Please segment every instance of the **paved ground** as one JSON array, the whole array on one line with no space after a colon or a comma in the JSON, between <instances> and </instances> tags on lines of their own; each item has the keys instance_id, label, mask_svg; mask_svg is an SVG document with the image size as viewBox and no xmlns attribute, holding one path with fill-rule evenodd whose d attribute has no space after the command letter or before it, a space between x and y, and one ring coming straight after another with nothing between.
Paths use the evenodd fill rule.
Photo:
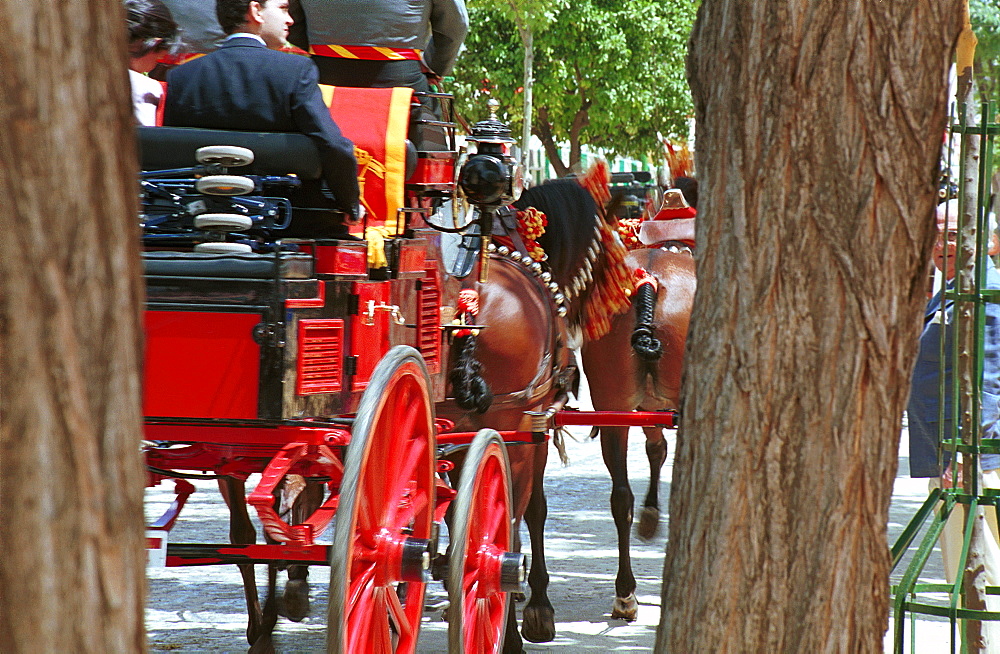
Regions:
<instances>
[{"instance_id":1,"label":"paved ground","mask_svg":"<svg viewBox=\"0 0 1000 654\"><path fill-rule=\"evenodd\" d=\"M599 444L584 437L585 430L578 431L578 440L569 442L570 465L562 467L553 453L545 482L550 504L546 543L551 582L550 596L557 611L557 639L550 644L525 644L528 652L652 652L659 613L659 598L665 541L663 535L646 544L633 537L632 554L640 604L638 620L633 623L609 619L617 557L612 520L608 508L609 480L600 457ZM240 579L233 566L197 568L149 568L150 596L147 612L150 651L201 652L246 652L245 617ZM172 538L177 542L226 542L226 510L213 483L198 483L199 491L193 495ZM311 575L314 616L298 624L280 619L275 640L280 652L323 652L327 569L314 567ZM888 526L891 543L926 496L926 481L908 479L904 447ZM430 585L419 651L433 653L446 651L446 626L439 611L446 604L443 589L437 584ZM948 652L948 624L939 620L924 620L917 622L917 652ZM640 432L636 429L628 451L635 495L643 494L649 476ZM165 486L148 491L148 513L157 514L172 497ZM934 554L923 580L941 581L940 556ZM663 498L669 493L670 462L664 469ZM671 432L670 455L675 451ZM263 567L257 577L263 582Z\"/></svg>"}]
</instances>

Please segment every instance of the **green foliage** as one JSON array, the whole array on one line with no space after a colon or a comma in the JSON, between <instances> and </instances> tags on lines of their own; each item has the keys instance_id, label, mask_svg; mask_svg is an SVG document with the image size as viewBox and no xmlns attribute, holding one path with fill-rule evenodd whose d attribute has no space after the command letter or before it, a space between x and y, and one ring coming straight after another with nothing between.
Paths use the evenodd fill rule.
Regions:
<instances>
[{"instance_id":1,"label":"green foliage","mask_svg":"<svg viewBox=\"0 0 1000 654\"><path fill-rule=\"evenodd\" d=\"M687 43L697 4L688 0L577 0L469 0L470 34L456 68L455 92L461 113L470 123L487 117L486 97L495 97L501 104L501 116L511 122L515 134L519 133L522 116L523 50L512 7L522 8L521 15L531 15L534 34L534 133L549 127L556 142L570 142L573 121L583 122L577 142L635 157L662 150L657 136L687 135L687 122L692 113L690 94L684 75ZM539 118L548 117L548 126Z\"/></svg>"},{"instance_id":2,"label":"green foliage","mask_svg":"<svg viewBox=\"0 0 1000 654\"><path fill-rule=\"evenodd\" d=\"M570 4L570 0L479 0L478 4L482 6L495 9L515 24L521 24L537 32L542 31L554 22L561 11Z\"/></svg>"},{"instance_id":3,"label":"green foliage","mask_svg":"<svg viewBox=\"0 0 1000 654\"><path fill-rule=\"evenodd\" d=\"M970 15L973 29L978 39L975 64L975 72L982 99L1000 102L1000 5L994 0L970 0Z\"/></svg>"}]
</instances>

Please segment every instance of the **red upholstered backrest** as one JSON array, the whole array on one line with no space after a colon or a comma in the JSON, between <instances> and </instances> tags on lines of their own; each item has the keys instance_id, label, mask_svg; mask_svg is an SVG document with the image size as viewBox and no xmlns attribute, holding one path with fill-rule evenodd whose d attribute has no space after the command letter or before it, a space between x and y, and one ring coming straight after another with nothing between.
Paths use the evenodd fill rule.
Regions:
<instances>
[{"instance_id":1,"label":"red upholstered backrest","mask_svg":"<svg viewBox=\"0 0 1000 654\"><path fill-rule=\"evenodd\" d=\"M383 226L395 232L398 209L404 206L404 194L406 151L405 144L408 130L412 89L400 87L379 89L325 86L320 85L325 101L330 108L331 115L345 136L353 141L359 166L359 182L362 194L362 202L368 213L368 226Z\"/></svg>"}]
</instances>

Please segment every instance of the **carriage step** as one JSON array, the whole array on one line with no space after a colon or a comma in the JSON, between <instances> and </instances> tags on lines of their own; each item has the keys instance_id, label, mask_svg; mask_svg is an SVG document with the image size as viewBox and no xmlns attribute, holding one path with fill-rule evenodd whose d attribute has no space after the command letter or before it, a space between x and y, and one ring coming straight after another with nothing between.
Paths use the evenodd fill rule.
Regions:
<instances>
[{"instance_id":1,"label":"carriage step","mask_svg":"<svg viewBox=\"0 0 1000 654\"><path fill-rule=\"evenodd\" d=\"M280 544L258 544L244 545L222 544L198 544L172 543L167 545L166 560L166 567L239 564L267 564L272 563L329 565L330 545L289 546Z\"/></svg>"}]
</instances>

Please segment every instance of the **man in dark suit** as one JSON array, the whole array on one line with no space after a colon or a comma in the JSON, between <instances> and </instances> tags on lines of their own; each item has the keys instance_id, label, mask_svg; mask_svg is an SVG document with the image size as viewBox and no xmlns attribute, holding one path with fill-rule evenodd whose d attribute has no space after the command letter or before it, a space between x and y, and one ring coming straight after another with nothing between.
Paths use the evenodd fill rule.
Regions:
<instances>
[{"instance_id":1,"label":"man in dark suit","mask_svg":"<svg viewBox=\"0 0 1000 654\"><path fill-rule=\"evenodd\" d=\"M228 36L218 50L177 67L169 73L164 124L170 126L258 131L300 132L312 138L320 152L324 178L334 198L325 198L318 188L304 186L301 198L292 200L297 204L331 209L318 217L314 211L293 220L294 235L330 237L345 233L344 224L360 218L357 170L353 144L343 136L331 117L319 91L317 68L307 57L270 50L284 45L292 19L288 15L288 0L218 0L216 9L221 27Z\"/></svg>"}]
</instances>

